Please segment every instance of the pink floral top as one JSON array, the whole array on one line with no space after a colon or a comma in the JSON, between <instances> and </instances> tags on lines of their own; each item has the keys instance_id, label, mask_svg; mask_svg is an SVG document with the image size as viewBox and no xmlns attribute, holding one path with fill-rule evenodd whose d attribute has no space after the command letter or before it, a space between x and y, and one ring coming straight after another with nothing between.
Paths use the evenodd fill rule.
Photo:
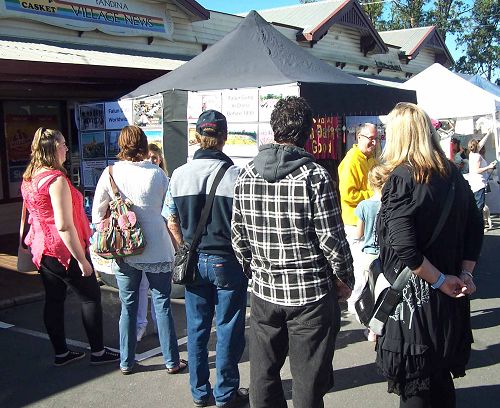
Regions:
<instances>
[{"instance_id":1,"label":"pink floral top","mask_svg":"<svg viewBox=\"0 0 500 408\"><path fill-rule=\"evenodd\" d=\"M23 181L21 188L22 195L26 208L29 212L28 222L30 225L30 229L26 237L25 242L31 249L33 257L33 262L39 269L42 256L45 255L57 258L61 264L68 268L71 258L71 253L63 242L55 225L54 216L49 190L50 185L60 176L64 177L67 181L71 192L73 212L73 219L81 244L84 249L88 248L91 234L90 226L83 208L83 196L70 182L68 178L59 170L48 170L33 177L31 181ZM47 178L40 187L38 185L43 178Z\"/></svg>"}]
</instances>

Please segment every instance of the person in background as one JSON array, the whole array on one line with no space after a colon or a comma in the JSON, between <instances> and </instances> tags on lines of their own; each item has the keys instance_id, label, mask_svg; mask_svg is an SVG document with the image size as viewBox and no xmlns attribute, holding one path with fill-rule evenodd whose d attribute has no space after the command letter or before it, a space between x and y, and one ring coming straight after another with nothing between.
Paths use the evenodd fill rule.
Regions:
<instances>
[{"instance_id":1,"label":"person in background","mask_svg":"<svg viewBox=\"0 0 500 408\"><path fill-rule=\"evenodd\" d=\"M453 161L457 166L462 174L468 173L468 160L466 159L466 155L464 150L460 144L460 140L456 138L452 138L451 141L452 151L453 157Z\"/></svg>"},{"instance_id":2,"label":"person in background","mask_svg":"<svg viewBox=\"0 0 500 408\"><path fill-rule=\"evenodd\" d=\"M484 147L490 133L487 133L481 140L471 139L468 144L469 156L469 173L467 179L473 192L478 209L482 212L485 205L486 188L490 173L495 169L496 161L489 164L487 162L484 158L485 148Z\"/></svg>"},{"instance_id":3,"label":"person in background","mask_svg":"<svg viewBox=\"0 0 500 408\"><path fill-rule=\"evenodd\" d=\"M174 251L170 237L161 213L169 181L163 170L148 160L148 147L146 135L138 126L126 126L121 130L118 142L120 150L117 156L120 160L112 166L114 180L121 194L133 202L133 209L143 232L146 243L144 251L140 254L112 260L112 267L118 286L121 303L121 314L119 323L121 360L120 365L121 372L125 375L133 373L137 338L136 326L140 283L144 272L149 282L157 323L159 340L167 373L174 374L181 372L187 367L187 362L179 357L177 338L170 304L171 274L174 257ZM95 225L105 217L113 194L108 166L103 172L97 184L93 203L92 218Z\"/></svg>"},{"instance_id":4,"label":"person in background","mask_svg":"<svg viewBox=\"0 0 500 408\"><path fill-rule=\"evenodd\" d=\"M456 166L446 158L427 114L415 104L399 102L388 116L386 144L381 158L385 177L377 226L380 250L380 258L385 277L391 284L406 266L414 272L403 291L401 299L387 320L384 334L377 339L377 366L388 382L388 392L400 395L400 408L456 407L456 397L452 378L464 376L471 349L472 337L469 297L476 289L473 279L474 268L479 256L483 238L482 217L475 204L472 192ZM451 188L454 188L452 207L439 234L429 248L423 250L432 237Z\"/></svg>"},{"instance_id":5,"label":"person in background","mask_svg":"<svg viewBox=\"0 0 500 408\"><path fill-rule=\"evenodd\" d=\"M349 297L354 280L351 255L341 220L336 191L331 178L326 169L316 163L313 156L303 149L310 134L313 121L312 110L303 97L288 97L277 102L271 115L271 122L275 143L261 146L258 155L240 172L234 191L232 230L232 244L239 261L248 275L252 275L252 286L250 334L250 398L252 408L287 408L287 403L283 392L280 371L288 354L293 381L293 407L298 408L323 408L323 398L333 385L333 359L336 337L340 329L340 311L338 300Z\"/></svg>"},{"instance_id":6,"label":"person in background","mask_svg":"<svg viewBox=\"0 0 500 408\"><path fill-rule=\"evenodd\" d=\"M64 319L64 305L68 286L74 291L81 301L83 323L91 349L90 364L97 365L119 361L120 355L103 346L103 324L100 289L91 263L88 249L91 232L83 206L83 196L71 183L63 166L68 149L61 131L41 127L35 133L31 148L31 160L24 174L21 189L24 206L30 214L29 219L30 229L25 242L31 249L34 263L38 269L45 289L44 322L55 353L54 366L62 366L84 358L85 352L70 350L66 342Z\"/></svg>"},{"instance_id":7,"label":"person in background","mask_svg":"<svg viewBox=\"0 0 500 408\"><path fill-rule=\"evenodd\" d=\"M355 274L355 287L351 296L355 297L354 302L358 299L366 283L370 264L379 256L379 249L378 238L376 228L376 220L379 212L381 201L381 193L384 183L384 176L381 165L376 165L368 172L368 179L370 187L374 193L371 198L361 201L355 209L355 214L358 219L356 232L354 237L361 240L361 254L358 260L356 261L354 270ZM365 333L369 341L376 341L376 334L368 328Z\"/></svg>"},{"instance_id":8,"label":"person in background","mask_svg":"<svg viewBox=\"0 0 500 408\"><path fill-rule=\"evenodd\" d=\"M186 285L185 294L190 381L194 407L203 407L209 405L212 393L209 368L208 347L214 314L217 337L216 350L216 380L213 394L217 407L231 408L248 404L248 388L239 388L240 378L238 364L245 347L245 317L248 281L231 247L231 231L230 227L234 185L240 169L222 151L227 139L227 124L225 116L214 110L207 110L199 116L196 126L196 138L200 146L191 161L178 168L173 172L163 215L168 221L168 226L178 246L184 241L191 243L205 203L215 177L221 167L226 164L230 165L217 187L215 196L209 217L197 249L198 253L197 275L194 283Z\"/></svg>"},{"instance_id":9,"label":"person in background","mask_svg":"<svg viewBox=\"0 0 500 408\"><path fill-rule=\"evenodd\" d=\"M136 331L137 333L137 341L140 342L146 331L148 322L147 318L148 304L149 281L148 281L144 271L143 271L139 289L139 294ZM168 177L163 153L160 147L153 143L149 143L148 146L148 158L150 162L160 167ZM151 317L157 333L157 325L153 302L151 304Z\"/></svg>"},{"instance_id":10,"label":"person in background","mask_svg":"<svg viewBox=\"0 0 500 408\"><path fill-rule=\"evenodd\" d=\"M345 231L353 259L356 262L361 253L358 240L355 238L356 232L357 218L355 214L355 208L362 201L371 197L373 193L368 183L368 172L376 163L375 156L379 139L376 126L370 123L364 123L357 128L356 133L357 144L354 144L341 162L338 169L340 200L342 215ZM355 314L354 300L352 296L348 299L348 310L353 314Z\"/></svg>"}]
</instances>

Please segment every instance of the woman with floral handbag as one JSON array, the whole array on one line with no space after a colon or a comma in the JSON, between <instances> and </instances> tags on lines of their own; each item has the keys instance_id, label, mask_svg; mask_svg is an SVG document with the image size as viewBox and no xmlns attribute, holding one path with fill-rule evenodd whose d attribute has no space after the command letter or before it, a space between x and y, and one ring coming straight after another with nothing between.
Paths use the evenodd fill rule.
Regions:
<instances>
[{"instance_id":1,"label":"woman with floral handbag","mask_svg":"<svg viewBox=\"0 0 500 408\"><path fill-rule=\"evenodd\" d=\"M133 372L137 339L136 326L140 284L144 270L150 286L158 328L158 334L167 372L173 374L186 369L187 362L179 357L176 333L170 305L171 275L174 252L171 240L161 212L168 186L168 179L162 169L148 160L148 145L146 135L138 126L126 126L121 130L118 141L120 151L117 156L121 160L105 169L97 184L93 202L92 219L98 230L103 227L101 222L105 223L110 206L116 206L117 198L127 205L127 219L130 224L137 223L140 227L146 243L139 250L125 251L115 251L112 267L118 286L122 308L119 325L121 358L120 369L126 375ZM128 215L134 214L132 218Z\"/></svg>"}]
</instances>

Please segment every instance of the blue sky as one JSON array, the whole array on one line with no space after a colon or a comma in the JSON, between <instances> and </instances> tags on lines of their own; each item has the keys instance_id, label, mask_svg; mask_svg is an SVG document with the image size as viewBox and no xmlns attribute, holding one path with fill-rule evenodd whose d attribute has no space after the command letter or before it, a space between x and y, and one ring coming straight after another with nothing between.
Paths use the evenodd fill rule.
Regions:
<instances>
[{"instance_id":1,"label":"blue sky","mask_svg":"<svg viewBox=\"0 0 500 408\"><path fill-rule=\"evenodd\" d=\"M222 12L235 14L252 10L265 9L299 4L299 0L237 0L233 1L229 0L197 0L201 5L210 10L214 10ZM461 51L456 49L457 47L454 40L451 36L448 36L446 40L447 47L455 60L456 60L462 55Z\"/></svg>"}]
</instances>

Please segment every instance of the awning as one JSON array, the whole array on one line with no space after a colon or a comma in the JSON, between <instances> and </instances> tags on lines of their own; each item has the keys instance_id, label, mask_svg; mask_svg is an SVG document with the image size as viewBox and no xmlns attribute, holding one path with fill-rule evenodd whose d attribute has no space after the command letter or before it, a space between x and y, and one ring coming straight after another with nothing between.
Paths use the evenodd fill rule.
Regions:
<instances>
[{"instance_id":1,"label":"awning","mask_svg":"<svg viewBox=\"0 0 500 408\"><path fill-rule=\"evenodd\" d=\"M177 68L187 61L180 59L161 58L161 56L154 56L132 55L134 51L123 50L123 53L119 52L98 51L87 49L78 49L75 44L70 46L64 45L51 45L39 43L4 40L0 40L0 60L12 60L67 64L73 64L99 66L122 67L144 69L149 69L170 71Z\"/></svg>"}]
</instances>

